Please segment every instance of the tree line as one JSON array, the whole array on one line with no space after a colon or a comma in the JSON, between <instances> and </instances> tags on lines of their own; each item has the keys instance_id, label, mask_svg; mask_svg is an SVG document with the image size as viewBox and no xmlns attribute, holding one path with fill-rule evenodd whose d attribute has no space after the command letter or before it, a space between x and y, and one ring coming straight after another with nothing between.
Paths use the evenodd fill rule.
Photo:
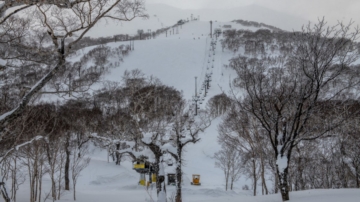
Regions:
<instances>
[{"instance_id":1,"label":"tree line","mask_svg":"<svg viewBox=\"0 0 360 202\"><path fill-rule=\"evenodd\" d=\"M50 196L55 200L59 197L62 177L56 175L62 175L60 165L69 170L72 165L78 170L88 161L79 161L81 151L70 154L80 153L70 157L69 151L74 133L69 133L64 137L51 136L53 132L59 133L57 124L66 124L49 109L58 110L54 105L44 107L44 113L36 113L36 108L42 109L41 97L48 94L72 97L89 97L86 92L91 84L98 81L101 75L114 65L119 65L110 63L108 59L110 55L119 55L119 63L122 58L121 48L111 49L103 46L95 49L74 62L72 59L78 56L74 48L77 44L100 19L108 19L122 21L130 21L137 17L147 18L143 0L122 0L110 1L106 0L56 1L9 1L5 1L0 7L0 61L1 92L0 118L1 166L8 171L16 172L11 176L16 176L19 157L13 156L13 154L26 156L27 163L31 185L31 201L37 201L41 195L41 177L44 172L48 173L52 179L52 192ZM2 196L7 202L14 198L17 187L16 177L12 177L12 195L10 196L4 180L10 172L2 172L0 185ZM65 176L65 189L69 186L70 176L69 171ZM66 144L51 145L57 141L65 141ZM29 149L26 154L14 151ZM46 119L38 125L36 119ZM73 182L76 182L75 176L77 172L73 171ZM57 164L57 160L64 160L63 164ZM30 111L40 116L30 115ZM47 151L47 159L42 153ZM10 156L14 161L8 162ZM31 116L32 121L25 118ZM37 145L29 148L29 144Z\"/></svg>"},{"instance_id":2,"label":"tree line","mask_svg":"<svg viewBox=\"0 0 360 202\"><path fill-rule=\"evenodd\" d=\"M232 89L228 96L232 104L219 127L219 140L223 148L217 159L232 161L229 165L224 167L226 178L233 175L231 171L233 164L244 167L241 172L247 174L253 182L254 196L259 183L263 193L280 192L284 202L289 200L289 191L317 188L359 187L359 156L354 153L359 153L359 142L357 124L359 117L359 65L354 62L360 57L356 41L360 33L357 29L352 30L352 22L345 24L340 23L335 26L328 26L323 18L317 24L304 26L302 32L295 32L291 33L265 30L259 30L255 32L230 30L224 33L223 48L241 53L230 60L228 68L235 72L237 76L232 83ZM274 190L269 190L265 180L266 173L273 173ZM240 164L228 156L240 155ZM235 154L228 152L235 150Z\"/></svg>"}]
</instances>

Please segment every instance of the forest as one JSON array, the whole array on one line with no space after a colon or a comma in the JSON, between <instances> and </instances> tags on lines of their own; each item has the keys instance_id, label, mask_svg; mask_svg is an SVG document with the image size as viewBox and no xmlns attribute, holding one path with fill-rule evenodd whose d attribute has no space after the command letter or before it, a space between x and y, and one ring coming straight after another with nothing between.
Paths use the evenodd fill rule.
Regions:
<instances>
[{"instance_id":1,"label":"forest","mask_svg":"<svg viewBox=\"0 0 360 202\"><path fill-rule=\"evenodd\" d=\"M175 87L163 84L160 78L145 74L139 69L125 70L123 75L118 75L119 82L106 81L99 84L102 77L121 64L134 50L131 41L155 38L161 34L175 34L174 29L189 22L181 20L173 26L150 32L139 29L137 35L118 34L112 37L92 38L85 35L101 18L119 21L130 21L136 18L148 18L143 0L97 0L21 1L5 1L0 7L0 79L0 190L2 198L7 202L14 201L24 183L30 183L30 202L62 199L63 191L72 191L75 201L77 183L81 172L89 165L91 157L88 149L93 145L106 150L116 165L120 165L125 158L150 163L156 176L156 191L159 202L167 201L164 167L165 154L169 154L174 161L176 173L176 195L170 200L182 202L182 186L185 146L198 143L201 139L199 135L209 128L213 120L220 117L222 122L218 125L218 141L222 149L213 156L216 167L223 170L226 190L233 190L233 184L243 175L251 179L252 187L243 187L244 191L251 188L253 195L280 193L283 201L290 201L289 192L310 189L360 188L360 155L359 116L360 104L358 95L360 84L358 29L353 29L353 22L329 27L323 18L315 24L304 25L302 31L287 32L273 26L250 21L238 20L232 21L241 25L257 27L257 31L242 29L216 29L211 42L215 44L217 40L221 42L222 51L229 51L234 55L225 66L227 71L234 72L235 78L230 81L230 91L212 96L202 110ZM43 185L44 175L51 179L51 190L45 193ZM106 43L129 40L130 44L111 47ZM210 89L208 83L203 88Z\"/></svg>"}]
</instances>

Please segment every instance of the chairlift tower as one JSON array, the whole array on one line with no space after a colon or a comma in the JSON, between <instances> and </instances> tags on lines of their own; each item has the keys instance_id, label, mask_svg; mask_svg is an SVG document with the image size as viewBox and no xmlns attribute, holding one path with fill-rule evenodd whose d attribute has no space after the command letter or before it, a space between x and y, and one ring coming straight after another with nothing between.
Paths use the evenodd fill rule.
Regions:
<instances>
[{"instance_id":1,"label":"chairlift tower","mask_svg":"<svg viewBox=\"0 0 360 202\"><path fill-rule=\"evenodd\" d=\"M211 41L211 45L210 43L211 47L211 50L215 52L216 42L215 41Z\"/></svg>"},{"instance_id":2,"label":"chairlift tower","mask_svg":"<svg viewBox=\"0 0 360 202\"><path fill-rule=\"evenodd\" d=\"M206 80L204 81L202 86L205 92L204 96L202 100L204 100L204 97L208 96L207 95L208 90L206 82ZM201 103L200 102L200 104L201 104Z\"/></svg>"},{"instance_id":3,"label":"chairlift tower","mask_svg":"<svg viewBox=\"0 0 360 202\"><path fill-rule=\"evenodd\" d=\"M210 87L210 82L212 81L211 78L211 74L209 73L208 72L205 76L205 81L206 85L205 89L209 89Z\"/></svg>"},{"instance_id":4,"label":"chairlift tower","mask_svg":"<svg viewBox=\"0 0 360 202\"><path fill-rule=\"evenodd\" d=\"M194 103L193 102L195 109L195 116L197 115L197 111L199 108L198 103L200 100L200 96L197 95L197 77L195 77L195 96L193 96L193 99L192 99Z\"/></svg>"}]
</instances>

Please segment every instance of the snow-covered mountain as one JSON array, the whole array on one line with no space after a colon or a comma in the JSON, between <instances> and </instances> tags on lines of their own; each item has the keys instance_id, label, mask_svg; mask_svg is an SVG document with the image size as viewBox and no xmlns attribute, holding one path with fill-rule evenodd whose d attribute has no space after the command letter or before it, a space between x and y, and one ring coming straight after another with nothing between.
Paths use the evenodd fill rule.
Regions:
<instances>
[{"instance_id":1,"label":"snow-covered mountain","mask_svg":"<svg viewBox=\"0 0 360 202\"><path fill-rule=\"evenodd\" d=\"M219 41L211 39L209 35L209 25L205 17L201 17L200 21L192 21L183 25L173 34L167 34L163 33L154 39L146 40L135 40L135 47L118 67L112 69L102 80L120 81L125 70L139 69L148 76L152 75L160 79L165 85L172 86L183 92L185 99L191 99L194 94L195 77L197 77L197 86L201 86L206 74L212 73L211 87L202 107L210 97L229 90L229 84L233 77L232 71L224 67L235 54L229 50L223 50ZM200 135L201 141L196 144L187 146L184 155L185 163L183 169L184 175L183 200L187 202L204 201L212 202L223 201L238 201L259 202L282 201L279 194L274 195L253 197L251 191L242 190L243 186L251 183L245 175L234 186L234 191L224 191L224 178L222 170L215 167L213 156L215 152L219 150L220 146L217 142L217 126L222 118L217 118L205 132ZM156 201L156 193L155 189L148 190L144 187L138 185L139 174L132 170L132 164L128 161L122 162L120 166L115 166L113 162L107 163L107 152L94 148L91 164L82 172L77 189L78 201L96 202L101 200L109 202L116 201L136 202L141 201ZM359 201L360 192L356 189L347 189L345 190L313 190L291 193L291 201L298 202L314 202L319 200L333 202L341 200L351 202ZM153 29L161 23L171 23L179 19L180 15L191 14L191 10L184 13L179 9L166 10L163 5L158 5L159 12L152 18L160 20L148 21L155 24L147 25ZM223 28L226 24L232 28L256 31L260 27L245 26L231 22L222 22L218 21L213 24L213 28ZM191 174L201 174L201 186L190 186ZM242 11L251 13L251 8L259 11L264 8L254 6L250 6ZM117 47L122 44L127 45L127 41L106 44L111 47ZM176 191L174 186L167 186L167 192L169 196ZM71 193L65 193L61 201L71 200ZM165 172L174 172L174 166L167 166ZM271 11L262 10L264 14L261 18L271 15ZM215 51L211 50L210 45L212 41L216 41ZM25 200L28 193L24 192L18 201ZM146 23L139 19L132 25ZM165 17L167 12L173 13L170 18ZM233 14L240 10L232 9ZM272 20L282 16L278 14ZM149 11L155 8L150 6ZM168 21L160 21L164 18ZM222 14L218 13L214 16ZM114 58L114 62L118 60Z\"/></svg>"},{"instance_id":2,"label":"snow-covered mountain","mask_svg":"<svg viewBox=\"0 0 360 202\"><path fill-rule=\"evenodd\" d=\"M142 29L145 31L150 30L154 31L158 29L174 25L179 19L190 19L192 14L195 19L200 17L200 21L204 21L209 22L209 21L228 22L240 19L250 21L263 22L261 23L269 24L278 28L290 31L295 30L300 30L302 25L307 24L308 20L270 9L254 4L246 6L227 9L209 9L185 10L173 7L163 4L148 4L146 8L149 15L149 19L135 19L130 22L115 22L111 20L103 20L97 24L95 28L89 32L88 36L97 37L102 37L111 36L117 34L128 34L132 35L137 33L137 30Z\"/></svg>"},{"instance_id":3,"label":"snow-covered mountain","mask_svg":"<svg viewBox=\"0 0 360 202\"><path fill-rule=\"evenodd\" d=\"M173 25L180 19L189 19L192 13L195 18L201 17L199 21L191 21L183 25L171 34L162 33L154 39L133 41L135 50L131 51L116 68L111 68L109 73L104 76L103 81L112 81L121 82L121 78L125 70L140 69L145 75L158 77L165 85L172 86L182 91L185 99L191 100L195 92L195 76L199 92L206 75L211 74L211 87L201 107L205 108L206 101L211 97L222 92L228 92L230 83L234 77L233 71L225 67L234 55L233 51L222 49L220 42L220 38L216 40L209 37L210 26L208 21L213 20L213 28L220 28L225 31L224 24L231 28L255 31L263 27L244 26L231 21L237 19L262 22L286 30L297 30L307 21L302 19L255 5L223 10L208 9L200 10L183 10L160 4L152 4L147 6L150 18L146 20L142 19L115 24L111 21L103 21L94 28L87 36L98 37L111 36L117 34L135 34L138 29L153 30ZM215 166L214 153L220 149L217 139L217 127L222 118L216 118L207 130L200 135L201 141L196 144L187 146L184 155L185 162L183 169L184 174L183 202L202 202L235 201L260 202L281 201L281 194L252 197L252 191L241 189L245 185L250 186L250 180L245 176L235 183L233 191L224 191L224 172ZM78 182L77 190L78 202L93 202L104 201L108 202L123 201L127 202L156 201L156 189L148 189L137 185L139 180L139 174L132 170L132 165L130 161L121 162L121 166L117 166L113 162L107 163L107 152L93 147L91 164L82 172ZM291 202L316 202L320 201L337 202L341 200L349 202L360 201L360 189L347 189L345 190L311 190L291 193ZM16 201L28 201L27 181L21 188L21 193ZM191 174L201 174L201 186L190 186ZM113 48L122 45L129 45L128 41L105 44ZM71 192L65 192L60 201L68 201L72 200ZM167 185L167 191L169 198L175 191L175 187ZM77 56L95 47L88 47L78 51ZM50 188L50 180L46 178L43 187ZM166 166L166 172L174 172L174 166ZM118 64L119 58L110 58L110 62ZM215 42L215 50L211 49L211 42ZM93 89L99 88L98 84Z\"/></svg>"}]
</instances>

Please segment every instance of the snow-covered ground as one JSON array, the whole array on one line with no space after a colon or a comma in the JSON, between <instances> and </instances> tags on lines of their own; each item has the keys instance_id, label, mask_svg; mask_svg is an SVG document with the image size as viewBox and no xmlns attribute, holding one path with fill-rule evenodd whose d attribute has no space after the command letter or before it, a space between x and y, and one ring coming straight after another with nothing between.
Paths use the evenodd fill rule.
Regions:
<instances>
[{"instance_id":1,"label":"snow-covered ground","mask_svg":"<svg viewBox=\"0 0 360 202\"><path fill-rule=\"evenodd\" d=\"M200 136L202 139L198 144L186 146L184 158L185 159L183 184L183 202L223 202L227 201L231 202L235 201L252 202L280 202L281 198L280 194L274 194L262 196L252 196L252 191L247 191L241 190L242 186L246 184L250 186L250 182L243 178L235 184L233 191L225 191L224 186L224 179L222 171L214 166L214 160L210 157L218 150L216 126L221 119L216 119L211 126L205 133ZM145 187L137 185L139 178L139 174L132 170L132 163L129 161L123 161L119 167L113 161L107 162L107 151L93 148L90 165L82 172L77 185L77 201L82 202L117 202L121 201L128 202L143 202L156 201L156 188L147 190ZM294 192L290 193L290 202L317 202L321 201L332 202L337 202L341 201L348 202L356 202L360 201L360 189L332 189L330 190L310 190ZM18 202L27 202L29 194L26 190L27 187L25 183L18 195ZM190 185L191 174L201 174L201 186L194 186ZM72 201L72 192L68 192L63 194L61 202ZM168 197L175 193L175 186L166 186ZM174 173L172 165L165 168L166 172ZM50 188L49 180L47 180L44 187L45 190Z\"/></svg>"},{"instance_id":2,"label":"snow-covered ground","mask_svg":"<svg viewBox=\"0 0 360 202\"><path fill-rule=\"evenodd\" d=\"M118 68L111 69L111 73L105 76L103 80L120 81L125 70L140 69L147 75L152 75L158 78L165 84L176 88L182 91L186 99L191 99L194 94L195 76L197 79L199 88L207 73L212 73L211 87L206 99L220 93L229 91L229 82L234 77L231 71L223 67L234 54L228 50L222 51L221 44L217 41L215 53L210 49L211 38L209 36L210 27L208 22L195 21L184 25L179 29L178 34L166 36L163 34L155 39L135 41L135 50L130 52ZM234 184L234 190L225 192L223 171L215 167L215 162L212 157L220 148L217 139L217 126L222 118L216 118L207 130L200 135L201 141L196 144L186 146L184 155L183 202L190 202L203 202L234 201L257 202L281 202L280 194L252 197L252 191L241 190L244 185L251 187L251 182L244 177ZM132 165L130 161L123 161L119 167L113 162L107 162L107 152L93 147L90 165L82 172L77 185L77 202L116 202L120 201L129 202L156 201L156 188L147 190L142 186L137 185L139 180L139 174L132 170ZM351 202L360 201L360 189L344 189L334 190L309 190L290 193L291 202L317 202L321 201L334 202L342 201ZM28 201L28 186L25 182L20 189L17 200L19 202ZM201 186L191 186L190 182L192 174L201 174ZM235 28L252 29L256 28L243 27L234 23L228 23L214 22L213 27L216 28L228 24ZM63 194L61 201L72 201L72 192ZM167 193L169 198L175 191L175 187L167 186ZM112 47L116 47L123 43L128 45L128 41L108 44ZM44 189L50 189L50 181L45 178ZM166 166L166 172L174 172L173 166Z\"/></svg>"}]
</instances>

